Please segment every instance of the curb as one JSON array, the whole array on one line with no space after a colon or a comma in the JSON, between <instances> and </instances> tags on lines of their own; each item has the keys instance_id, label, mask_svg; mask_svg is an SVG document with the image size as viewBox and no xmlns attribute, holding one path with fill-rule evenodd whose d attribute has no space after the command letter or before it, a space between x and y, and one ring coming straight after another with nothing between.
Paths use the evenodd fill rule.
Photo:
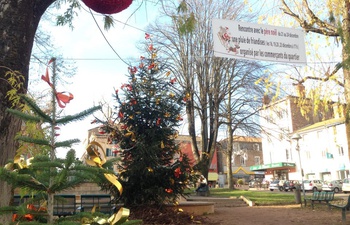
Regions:
<instances>
[{"instance_id":1,"label":"curb","mask_svg":"<svg viewBox=\"0 0 350 225\"><path fill-rule=\"evenodd\" d=\"M247 205L248 203L248 206L252 207L253 205L254 207L255 203L249 199L243 196L238 197L243 200Z\"/></svg>"}]
</instances>

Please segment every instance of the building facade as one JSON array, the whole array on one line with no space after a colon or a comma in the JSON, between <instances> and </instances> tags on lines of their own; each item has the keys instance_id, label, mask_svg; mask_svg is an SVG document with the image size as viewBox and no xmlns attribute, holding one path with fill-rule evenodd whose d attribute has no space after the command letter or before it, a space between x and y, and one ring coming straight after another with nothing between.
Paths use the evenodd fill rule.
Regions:
<instances>
[{"instance_id":1,"label":"building facade","mask_svg":"<svg viewBox=\"0 0 350 225\"><path fill-rule=\"evenodd\" d=\"M301 103L297 97L289 96L271 104L265 105L261 111L261 126L263 127L262 140L263 156L265 164L258 166L253 166L249 168L254 171L264 171L266 178L270 180L276 179L295 180L301 180L303 168L304 179L319 179L323 180L338 179L342 179L348 176L350 168L346 135L343 115L334 104L329 106L328 110L320 109L314 114L313 104L309 101L305 101ZM300 135L300 139L296 140L291 137L295 134Z\"/></svg>"},{"instance_id":2,"label":"building facade","mask_svg":"<svg viewBox=\"0 0 350 225\"><path fill-rule=\"evenodd\" d=\"M350 168L349 157L347 149L348 149L345 124L345 118L336 118L320 122L297 131L301 138L299 141L300 156L305 179L315 179L326 180L343 179L348 177Z\"/></svg>"},{"instance_id":3,"label":"building facade","mask_svg":"<svg viewBox=\"0 0 350 225\"><path fill-rule=\"evenodd\" d=\"M258 166L264 164L261 138L254 137L240 136L235 135L233 138L233 153L231 158L232 168L232 174L233 178L245 180L247 182L252 179L257 179L255 178L263 179L266 174L262 171L254 171L250 170L250 166ZM227 149L228 139L220 140L220 150L218 155L222 166L219 170L219 173L227 174L228 169Z\"/></svg>"}]
</instances>

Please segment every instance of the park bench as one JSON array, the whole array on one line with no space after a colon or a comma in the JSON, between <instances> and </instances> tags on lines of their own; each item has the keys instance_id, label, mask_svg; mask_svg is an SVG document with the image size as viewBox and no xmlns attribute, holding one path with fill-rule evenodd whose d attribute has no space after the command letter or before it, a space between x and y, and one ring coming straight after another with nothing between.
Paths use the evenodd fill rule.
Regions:
<instances>
[{"instance_id":1,"label":"park bench","mask_svg":"<svg viewBox=\"0 0 350 225\"><path fill-rule=\"evenodd\" d=\"M91 212L94 208L95 212L100 212L102 213L111 215L113 213L114 209L114 208L111 203L111 196L109 195L81 195L81 202L80 211L83 212Z\"/></svg>"},{"instance_id":2,"label":"park bench","mask_svg":"<svg viewBox=\"0 0 350 225\"><path fill-rule=\"evenodd\" d=\"M311 202L311 206L313 210L314 208L314 204L317 203L321 203L325 202L329 207L330 201L334 201L334 191L320 191L322 192L314 191L312 197L307 200L310 200Z\"/></svg>"},{"instance_id":3,"label":"park bench","mask_svg":"<svg viewBox=\"0 0 350 225\"><path fill-rule=\"evenodd\" d=\"M306 205L306 201L317 200L320 194L320 192L316 191L314 191L312 196L309 198L304 199L306 200L305 203Z\"/></svg>"},{"instance_id":4,"label":"park bench","mask_svg":"<svg viewBox=\"0 0 350 225\"><path fill-rule=\"evenodd\" d=\"M205 187L201 187L196 191L196 195L199 196L209 196L210 191L209 190L209 186L207 185L203 186Z\"/></svg>"},{"instance_id":5,"label":"park bench","mask_svg":"<svg viewBox=\"0 0 350 225\"><path fill-rule=\"evenodd\" d=\"M25 203L33 205L35 208L39 209L40 207L40 200L36 199L36 196L34 195L26 195L22 196L18 195L14 195L13 207L14 206L19 206Z\"/></svg>"},{"instance_id":6,"label":"park bench","mask_svg":"<svg viewBox=\"0 0 350 225\"><path fill-rule=\"evenodd\" d=\"M54 198L54 202L53 215L58 216L58 217L65 216L74 215L76 212L76 196L74 195L55 195Z\"/></svg>"},{"instance_id":7,"label":"park bench","mask_svg":"<svg viewBox=\"0 0 350 225\"><path fill-rule=\"evenodd\" d=\"M75 195L55 195L54 198L54 202L53 215L58 217L70 215L74 215L76 212L76 199ZM18 206L24 204L31 204L34 208L38 210L41 206L42 200L38 200L35 195L31 196L32 195L26 195L22 196L18 195L14 195L14 199L13 206Z\"/></svg>"},{"instance_id":8,"label":"park bench","mask_svg":"<svg viewBox=\"0 0 350 225\"><path fill-rule=\"evenodd\" d=\"M346 219L346 211L349 211L350 209L350 196L349 194L347 201L346 200L345 204L329 204L330 207L340 208L342 212L342 222L345 223Z\"/></svg>"}]
</instances>

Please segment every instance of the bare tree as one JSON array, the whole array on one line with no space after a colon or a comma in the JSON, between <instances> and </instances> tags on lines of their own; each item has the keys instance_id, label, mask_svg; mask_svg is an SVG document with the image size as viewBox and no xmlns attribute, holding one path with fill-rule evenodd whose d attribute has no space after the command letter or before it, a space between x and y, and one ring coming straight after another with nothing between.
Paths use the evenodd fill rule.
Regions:
<instances>
[{"instance_id":1,"label":"bare tree","mask_svg":"<svg viewBox=\"0 0 350 225\"><path fill-rule=\"evenodd\" d=\"M337 0L324 2L322 11L319 10L320 5L319 3L311 5L307 0L291 1L281 0L281 8L284 13L292 18L299 23L300 27L304 29L307 32L311 32L331 37L335 37L336 41L340 40L342 51L342 61L335 66L333 70L328 71L320 78L309 76L304 77L298 80L298 83L301 84L310 79L323 81L334 80L340 85L344 87L344 91L346 103L345 109L346 125L346 131L348 146L348 152L350 153L350 96L350 73L349 64L350 22L350 1L341 1ZM336 75L341 71L343 72L344 80L336 79ZM323 15L319 13L323 11Z\"/></svg>"},{"instance_id":2,"label":"bare tree","mask_svg":"<svg viewBox=\"0 0 350 225\"><path fill-rule=\"evenodd\" d=\"M239 81L238 76L249 76L249 73L241 74L235 74L234 69L240 63L236 60L224 58L217 58L213 56L213 42L211 29L212 27L211 18L236 19L242 19L245 4L241 1L224 0L220 1L207 1L203 0L199 1L190 0L181 2L179 7L169 1L164 2L162 14L165 18L162 17L162 23L158 22L149 27L150 34L157 35L157 46L163 46L159 50L162 54L170 59L174 66L174 71L187 96L186 112L188 123L188 132L192 140L192 149L199 170L207 176L211 159L215 151L219 128L221 124L220 119L222 115L220 109L232 87L232 82ZM200 143L197 143L197 134L201 139ZM252 66L253 62L244 64L247 66ZM197 132L198 123L200 128L200 132Z\"/></svg>"},{"instance_id":3,"label":"bare tree","mask_svg":"<svg viewBox=\"0 0 350 225\"><path fill-rule=\"evenodd\" d=\"M222 150L226 156L227 174L228 185L230 189L234 189L232 171L232 163L234 136L235 133L251 136L260 136L261 129L258 120L259 115L258 113L262 105L262 97L264 94L265 87L261 82L259 85L254 82L264 76L262 71L265 66L260 63L256 62L241 60L235 62L234 67L230 66L226 71L226 74L228 86L228 91L221 105L220 112L220 117L222 121L220 124L222 124L227 128L228 142Z\"/></svg>"}]
</instances>

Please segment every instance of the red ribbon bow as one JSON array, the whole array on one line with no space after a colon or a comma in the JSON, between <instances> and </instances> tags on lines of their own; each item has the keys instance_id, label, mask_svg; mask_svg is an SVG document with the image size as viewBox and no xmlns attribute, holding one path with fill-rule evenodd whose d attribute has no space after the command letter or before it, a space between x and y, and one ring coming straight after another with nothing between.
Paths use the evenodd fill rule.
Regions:
<instances>
[{"instance_id":1,"label":"red ribbon bow","mask_svg":"<svg viewBox=\"0 0 350 225\"><path fill-rule=\"evenodd\" d=\"M56 92L55 90L55 93L58 105L62 108L65 108L66 104L70 102L74 97L70 92ZM50 81L49 73L48 68L49 64L53 62L52 58L49 62L47 67L46 70L45 76L43 75L42 74L41 79L48 83L50 87L53 87L53 85Z\"/></svg>"}]
</instances>

